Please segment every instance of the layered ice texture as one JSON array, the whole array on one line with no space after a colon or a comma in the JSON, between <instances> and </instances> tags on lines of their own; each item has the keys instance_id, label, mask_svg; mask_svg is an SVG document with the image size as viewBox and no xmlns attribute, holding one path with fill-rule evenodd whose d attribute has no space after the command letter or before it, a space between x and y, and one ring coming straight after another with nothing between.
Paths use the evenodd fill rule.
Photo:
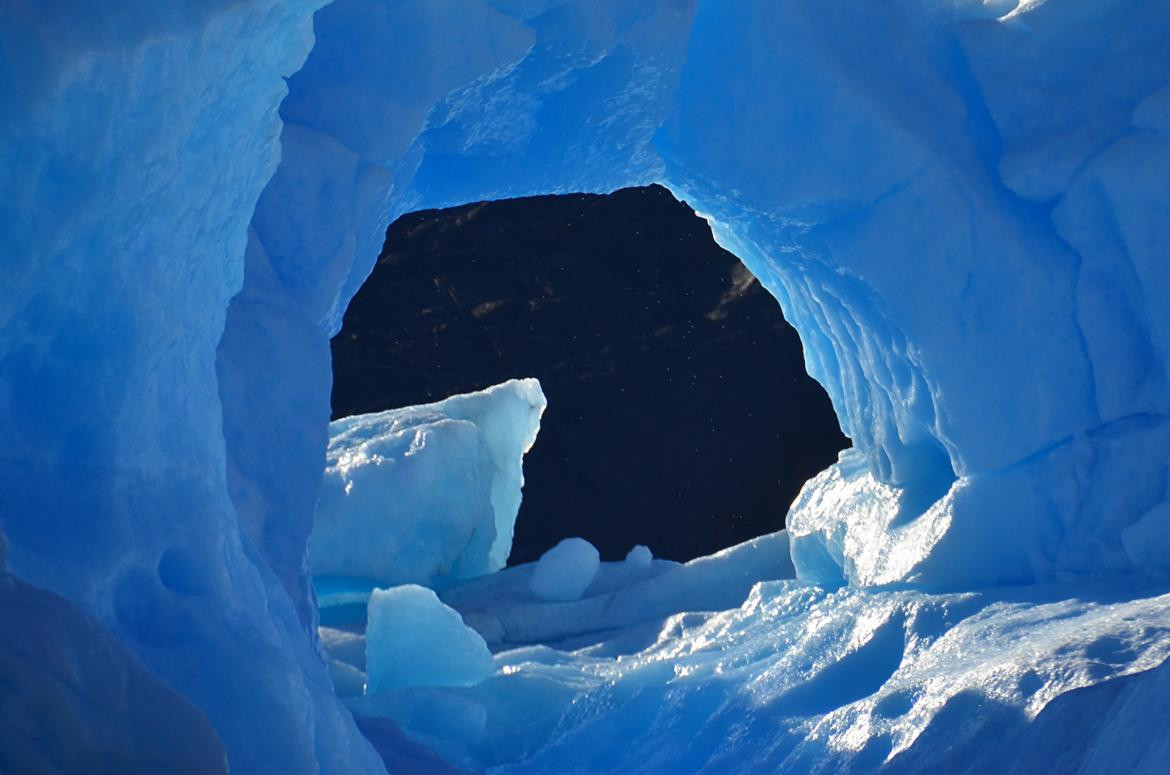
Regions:
<instances>
[{"instance_id":1,"label":"layered ice texture","mask_svg":"<svg viewBox=\"0 0 1170 775\"><path fill-rule=\"evenodd\" d=\"M526 647L496 654L497 673L473 687L421 690L411 732L465 765L535 772L1021 768L1038 762L1091 771L1150 769L1164 757L1166 670L1170 470L1170 262L1170 8L1162 0L707 2L660 0L217 0L199 2L0 3L0 517L13 576L62 598L211 721L235 772L379 772L384 766L338 699L313 641L317 614L305 557L328 444L329 338L378 253L385 224L405 211L512 195L603 190L658 181L709 217L719 242L745 260L802 335L809 372L825 386L855 449L807 486L787 518L796 579L758 583L747 598L650 623L653 636L591 651Z\"/></svg>"},{"instance_id":2,"label":"layered ice texture","mask_svg":"<svg viewBox=\"0 0 1170 775\"><path fill-rule=\"evenodd\" d=\"M372 579L384 586L415 583L436 587L498 571L508 560L523 485L522 458L535 441L546 400L536 379L510 381L477 393L453 397L434 404L345 418L331 423L325 474L309 544L309 564L312 575Z\"/></svg>"}]
</instances>

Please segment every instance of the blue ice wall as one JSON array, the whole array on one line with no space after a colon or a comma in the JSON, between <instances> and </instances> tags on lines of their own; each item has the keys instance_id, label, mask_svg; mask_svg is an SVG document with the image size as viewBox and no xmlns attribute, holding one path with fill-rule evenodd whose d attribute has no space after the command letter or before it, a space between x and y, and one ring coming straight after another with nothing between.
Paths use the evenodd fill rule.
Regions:
<instances>
[{"instance_id":1,"label":"blue ice wall","mask_svg":"<svg viewBox=\"0 0 1170 775\"><path fill-rule=\"evenodd\" d=\"M226 485L225 445L215 360L229 299L242 287L247 228L258 197L280 160L278 106L286 91L281 75L296 71L312 44L310 16L319 2L210 2L206 3L88 2L0 3L0 411L0 529L8 535L8 570L79 605L160 677L203 710L223 740L235 772L380 771L381 764L332 695L328 677L286 594L240 528ZM79 667L78 683L86 687L87 668ZM46 663L58 652L46 642Z\"/></svg>"},{"instance_id":2,"label":"blue ice wall","mask_svg":"<svg viewBox=\"0 0 1170 775\"><path fill-rule=\"evenodd\" d=\"M1167 499L1165 455L1147 453L1167 445L1165 288L1165 221L1140 215L1166 206L1166 190L1158 181L1167 158L1164 110L1170 67L1170 14L1162 4L1073 2L1024 5L898 2L879 7L842 3L753 4L731 15L712 5L701 5L679 95L679 108L656 137L676 189L716 216L718 235L772 287L804 339L810 372L825 384L859 453L837 473L856 485L845 499L839 489L811 486L790 517L798 569L807 578L877 584L911 580L942 586L1120 572L1166 573L1165 563L1137 550L1138 520ZM736 47L768 55L728 57Z\"/></svg>"}]
</instances>

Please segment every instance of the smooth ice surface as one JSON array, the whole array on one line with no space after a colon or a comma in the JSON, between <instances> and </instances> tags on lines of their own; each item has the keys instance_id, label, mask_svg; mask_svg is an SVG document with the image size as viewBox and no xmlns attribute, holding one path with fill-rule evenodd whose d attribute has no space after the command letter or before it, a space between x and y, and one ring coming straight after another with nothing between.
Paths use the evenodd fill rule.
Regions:
<instances>
[{"instance_id":1,"label":"smooth ice surface","mask_svg":"<svg viewBox=\"0 0 1170 775\"><path fill-rule=\"evenodd\" d=\"M710 218L716 235L775 295L803 339L809 372L825 386L856 450L808 486L789 518L797 579L763 584L741 609L676 618L646 646L626 631L621 659L528 646L474 689L412 690L383 707L456 760L500 763L502 771L745 771L1003 769L1061 756L1068 769L1157 766L1165 684L1166 598L1142 586L1170 573L1165 505L1170 499L1170 262L1170 8L1162 0L707 2L680 0L335 0L245 0L105 2L0 3L0 95L0 514L12 574L69 600L211 719L236 771L359 772L383 768L338 701L312 640L316 612L304 560L328 442L329 337L378 252L384 226L401 212L497 197L662 183Z\"/></svg>"},{"instance_id":2,"label":"smooth ice surface","mask_svg":"<svg viewBox=\"0 0 1170 775\"><path fill-rule=\"evenodd\" d=\"M466 686L474 685L489 676L494 668L491 654L482 637L464 624L458 613L441 602L432 590L417 585L410 584L374 591L368 605L368 619L365 637L367 693L374 694L403 687Z\"/></svg>"},{"instance_id":3,"label":"smooth ice surface","mask_svg":"<svg viewBox=\"0 0 1170 775\"><path fill-rule=\"evenodd\" d=\"M599 552L587 541L580 538L566 538L543 554L536 563L529 581L530 591L539 598L552 601L570 601L579 599L595 578L600 564Z\"/></svg>"},{"instance_id":4,"label":"smooth ice surface","mask_svg":"<svg viewBox=\"0 0 1170 775\"><path fill-rule=\"evenodd\" d=\"M476 393L453 397L433 404L340 419L331 423L326 468L309 545L309 567L314 576L338 576L371 579L387 584L416 583L434 587L499 570L507 561L523 486L522 459L535 440L546 401L536 379L513 380Z\"/></svg>"}]
</instances>

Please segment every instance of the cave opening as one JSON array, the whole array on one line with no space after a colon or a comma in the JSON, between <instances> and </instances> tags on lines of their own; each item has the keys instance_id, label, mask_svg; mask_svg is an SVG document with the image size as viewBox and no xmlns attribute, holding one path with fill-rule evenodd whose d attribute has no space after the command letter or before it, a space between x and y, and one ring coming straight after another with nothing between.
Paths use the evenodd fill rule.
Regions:
<instances>
[{"instance_id":1,"label":"cave opening","mask_svg":"<svg viewBox=\"0 0 1170 775\"><path fill-rule=\"evenodd\" d=\"M547 195L406 213L390 225L378 263L349 306L341 330L332 342L334 418L433 402L516 378L537 377L549 401L539 435L524 461L525 486L508 565L532 562L565 537L580 536L593 543L604 560L619 560L636 544L648 545L656 557L684 562L780 529L790 504L805 481L831 464L848 444L824 389L805 372L801 342L772 297L734 255L715 244L708 222L661 186L652 185L607 194Z\"/></svg>"}]
</instances>

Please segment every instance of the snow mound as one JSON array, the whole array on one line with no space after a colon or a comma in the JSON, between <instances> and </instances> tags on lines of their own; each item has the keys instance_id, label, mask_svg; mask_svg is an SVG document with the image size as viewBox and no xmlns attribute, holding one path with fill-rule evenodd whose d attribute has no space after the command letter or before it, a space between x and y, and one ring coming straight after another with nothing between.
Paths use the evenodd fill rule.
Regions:
<instances>
[{"instance_id":1,"label":"snow mound","mask_svg":"<svg viewBox=\"0 0 1170 775\"><path fill-rule=\"evenodd\" d=\"M542 555L533 570L529 584L531 591L539 598L555 601L570 601L579 599L595 578L600 564L599 552L587 541L580 538L569 538L563 540Z\"/></svg>"},{"instance_id":2,"label":"snow mound","mask_svg":"<svg viewBox=\"0 0 1170 775\"><path fill-rule=\"evenodd\" d=\"M643 568L649 568L653 560L653 555L650 549L644 545L636 545L630 550L624 561L634 567Z\"/></svg>"}]
</instances>

